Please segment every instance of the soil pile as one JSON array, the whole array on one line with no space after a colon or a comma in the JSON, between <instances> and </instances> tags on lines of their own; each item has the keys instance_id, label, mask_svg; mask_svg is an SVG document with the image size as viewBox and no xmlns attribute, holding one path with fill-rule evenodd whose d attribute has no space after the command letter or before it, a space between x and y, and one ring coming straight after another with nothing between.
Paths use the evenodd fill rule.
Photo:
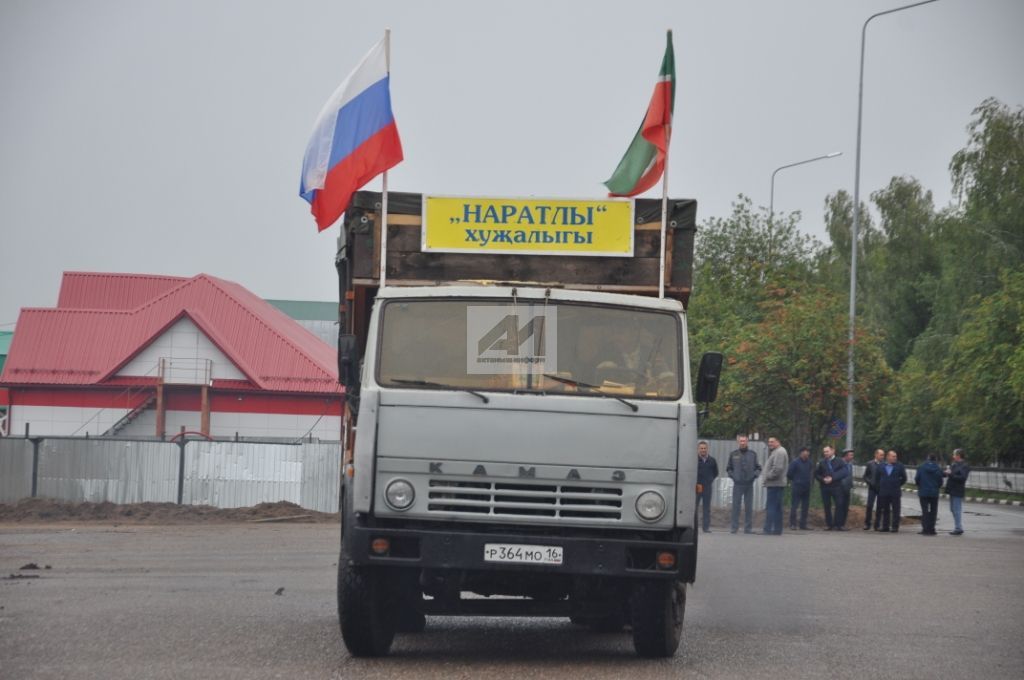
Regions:
<instances>
[{"instance_id":1,"label":"soil pile","mask_svg":"<svg viewBox=\"0 0 1024 680\"><path fill-rule=\"evenodd\" d=\"M260 504L250 507L224 509L205 505L179 505L172 503L144 503L120 505L108 502L93 503L85 502L76 503L43 498L27 498L12 504L0 503L0 522L114 522L120 524L185 524L228 523L295 518L289 521L322 523L339 522L339 515L309 510L287 501Z\"/></svg>"}]
</instances>

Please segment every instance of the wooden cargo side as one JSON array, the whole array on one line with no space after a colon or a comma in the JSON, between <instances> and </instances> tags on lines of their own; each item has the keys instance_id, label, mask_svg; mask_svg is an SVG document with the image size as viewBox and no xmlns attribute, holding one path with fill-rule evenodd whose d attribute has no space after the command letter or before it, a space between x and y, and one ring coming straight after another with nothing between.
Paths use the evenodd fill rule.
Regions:
<instances>
[{"instance_id":1,"label":"wooden cargo side","mask_svg":"<svg viewBox=\"0 0 1024 680\"><path fill-rule=\"evenodd\" d=\"M605 257L517 254L433 253L421 251L422 195L390 191L388 195L387 285L434 285L444 282L479 280L646 295L658 295L659 250L661 203L660 199L637 199L635 206L634 256L630 257ZM364 338L373 297L379 284L381 195L377 192L360 191L345 216L343 232L339 238L337 261L343 317L342 330ZM687 304L692 282L696 200L670 198L666 242L665 295Z\"/></svg>"}]
</instances>

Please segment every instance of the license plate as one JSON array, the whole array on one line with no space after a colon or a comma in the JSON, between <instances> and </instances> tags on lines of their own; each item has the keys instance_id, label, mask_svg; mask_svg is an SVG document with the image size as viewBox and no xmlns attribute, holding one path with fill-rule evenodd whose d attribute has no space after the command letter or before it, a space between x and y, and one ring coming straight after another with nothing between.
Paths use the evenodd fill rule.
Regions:
<instances>
[{"instance_id":1,"label":"license plate","mask_svg":"<svg viewBox=\"0 0 1024 680\"><path fill-rule=\"evenodd\" d=\"M563 564L563 548L559 546L527 545L518 544L484 544L484 561L489 562L529 564L558 565Z\"/></svg>"}]
</instances>

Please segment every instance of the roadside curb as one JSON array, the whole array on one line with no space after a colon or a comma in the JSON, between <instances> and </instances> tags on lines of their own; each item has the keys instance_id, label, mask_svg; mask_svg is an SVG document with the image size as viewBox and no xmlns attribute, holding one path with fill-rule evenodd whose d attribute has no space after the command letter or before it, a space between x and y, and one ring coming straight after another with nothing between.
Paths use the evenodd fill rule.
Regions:
<instances>
[{"instance_id":1,"label":"roadside curb","mask_svg":"<svg viewBox=\"0 0 1024 680\"><path fill-rule=\"evenodd\" d=\"M1019 507L1024 506L1024 501L1016 500L987 498L981 497L973 497L967 496L963 498L965 502L999 505L1015 506ZM901 490L905 493L912 494L917 493L915 488L905 487ZM855 485L859 487L867 487L867 484L861 481L855 481ZM948 494L941 493L939 497L945 499L949 497Z\"/></svg>"}]
</instances>

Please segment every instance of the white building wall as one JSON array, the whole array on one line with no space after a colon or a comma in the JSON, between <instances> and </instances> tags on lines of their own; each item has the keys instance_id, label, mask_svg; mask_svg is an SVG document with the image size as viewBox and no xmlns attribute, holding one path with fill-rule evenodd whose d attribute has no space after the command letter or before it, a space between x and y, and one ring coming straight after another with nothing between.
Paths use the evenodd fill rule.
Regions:
<instances>
[{"instance_id":1,"label":"white building wall","mask_svg":"<svg viewBox=\"0 0 1024 680\"><path fill-rule=\"evenodd\" d=\"M233 438L237 432L239 436L250 438L296 439L311 436L315 439L335 441L340 439L341 417L335 416L241 413L211 412L210 436L221 438ZM104 409L44 406L14 406L12 410L12 434L23 435L26 422L30 423L30 435L38 436L100 436L127 413L127 409ZM168 410L166 414L166 433L169 438L179 432L182 426L189 432L200 432L201 416L200 412ZM150 408L117 434L121 437L153 437L156 433L156 411Z\"/></svg>"},{"instance_id":2,"label":"white building wall","mask_svg":"<svg viewBox=\"0 0 1024 680\"><path fill-rule=\"evenodd\" d=\"M246 380L245 376L189 318L182 318L145 348L130 362L117 373L121 376L139 376L156 377L158 373L158 366L160 358L189 361L211 360L212 364L212 379L223 379Z\"/></svg>"},{"instance_id":3,"label":"white building wall","mask_svg":"<svg viewBox=\"0 0 1024 680\"><path fill-rule=\"evenodd\" d=\"M26 422L30 427L30 435L35 436L100 436L128 413L127 409L106 408L102 409L95 408L15 405L10 408L11 424L11 435L24 435Z\"/></svg>"},{"instance_id":4,"label":"white building wall","mask_svg":"<svg viewBox=\"0 0 1024 680\"><path fill-rule=\"evenodd\" d=\"M315 439L336 441L340 439L341 418L337 416L325 416L318 421L318 416L308 415L210 412L210 436L218 438L233 438L237 432L238 436L250 438L297 439L311 434ZM182 425L189 431L200 431L200 413L191 411L170 411L166 412L166 432L169 437L180 431ZM118 434L122 436L154 436L156 424L156 412L150 409Z\"/></svg>"}]
</instances>

